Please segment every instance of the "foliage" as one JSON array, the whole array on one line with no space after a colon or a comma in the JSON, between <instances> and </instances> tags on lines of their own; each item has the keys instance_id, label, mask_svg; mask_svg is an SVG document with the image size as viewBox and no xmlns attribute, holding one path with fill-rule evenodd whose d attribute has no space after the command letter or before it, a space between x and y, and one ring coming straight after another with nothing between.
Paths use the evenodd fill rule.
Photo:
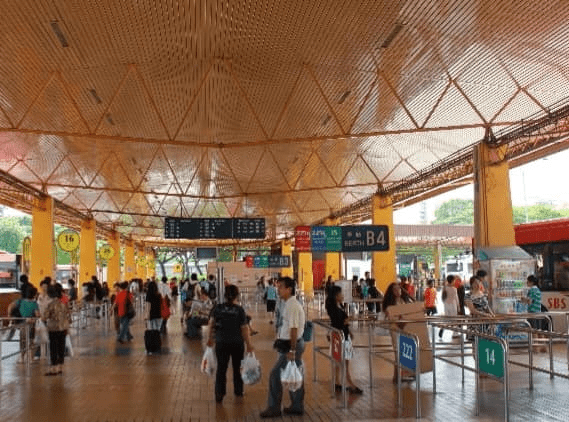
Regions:
<instances>
[{"instance_id":1,"label":"foliage","mask_svg":"<svg viewBox=\"0 0 569 422\"><path fill-rule=\"evenodd\" d=\"M18 217L2 217L0 220L0 249L12 253L21 253L23 240L26 235L25 231L20 224Z\"/></svg>"},{"instance_id":2,"label":"foliage","mask_svg":"<svg viewBox=\"0 0 569 422\"><path fill-rule=\"evenodd\" d=\"M443 203L435 212L435 219L432 224L466 225L470 224L470 225L474 224L474 205L472 200L458 199L453 199Z\"/></svg>"},{"instance_id":3,"label":"foliage","mask_svg":"<svg viewBox=\"0 0 569 422\"><path fill-rule=\"evenodd\" d=\"M569 215L569 210L555 210L552 205L546 204L537 204L531 206L513 207L513 216L514 224L519 224L527 222L559 218Z\"/></svg>"}]
</instances>

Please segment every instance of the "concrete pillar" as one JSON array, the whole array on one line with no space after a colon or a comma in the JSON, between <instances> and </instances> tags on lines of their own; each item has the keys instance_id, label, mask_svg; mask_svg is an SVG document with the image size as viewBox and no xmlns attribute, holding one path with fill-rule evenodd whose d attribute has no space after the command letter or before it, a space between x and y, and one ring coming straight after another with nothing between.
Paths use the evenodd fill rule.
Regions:
<instances>
[{"instance_id":1,"label":"concrete pillar","mask_svg":"<svg viewBox=\"0 0 569 422\"><path fill-rule=\"evenodd\" d=\"M134 248L134 244L132 240L128 240L125 246L124 265L124 269L125 281L129 281L136 277L136 272Z\"/></svg>"},{"instance_id":2,"label":"concrete pillar","mask_svg":"<svg viewBox=\"0 0 569 422\"><path fill-rule=\"evenodd\" d=\"M146 278L146 256L144 244L138 244L137 247L136 271L136 277L140 279L145 280Z\"/></svg>"},{"instance_id":3,"label":"concrete pillar","mask_svg":"<svg viewBox=\"0 0 569 422\"><path fill-rule=\"evenodd\" d=\"M114 255L107 261L107 281L110 289L115 285L114 284L121 281L120 260L120 236L118 232L112 231L110 235L107 237L107 241L114 251Z\"/></svg>"},{"instance_id":4,"label":"concrete pillar","mask_svg":"<svg viewBox=\"0 0 569 422\"><path fill-rule=\"evenodd\" d=\"M377 225L385 225L388 227L389 239L389 251L372 252L372 276L376 281L376 287L384 292L391 283L396 281L396 252L395 237L393 219L393 210L391 198L384 195L376 194L372 200L372 224Z\"/></svg>"},{"instance_id":5,"label":"concrete pillar","mask_svg":"<svg viewBox=\"0 0 569 422\"><path fill-rule=\"evenodd\" d=\"M515 245L515 237L513 225L513 215L509 179L509 167L507 162L502 158L505 153L505 147L496 147L489 145L485 142L481 142L474 150L474 171L475 175L474 186L474 214L475 248L511 246Z\"/></svg>"},{"instance_id":6,"label":"concrete pillar","mask_svg":"<svg viewBox=\"0 0 569 422\"><path fill-rule=\"evenodd\" d=\"M54 277L54 270L56 262L55 258L56 254L54 239L53 212L54 205L53 198L49 197L40 198L35 200L32 209L31 260L29 280L34 286L38 287L41 280L47 276Z\"/></svg>"},{"instance_id":7,"label":"concrete pillar","mask_svg":"<svg viewBox=\"0 0 569 422\"><path fill-rule=\"evenodd\" d=\"M312 267L312 252L298 252L298 284L300 289L304 292L305 296L310 298L314 296L313 278Z\"/></svg>"},{"instance_id":8,"label":"concrete pillar","mask_svg":"<svg viewBox=\"0 0 569 422\"><path fill-rule=\"evenodd\" d=\"M333 280L337 280L341 279L341 252L325 252L325 269L326 279L331 275ZM338 219L326 218L324 225L327 226L334 226L338 225Z\"/></svg>"},{"instance_id":9,"label":"concrete pillar","mask_svg":"<svg viewBox=\"0 0 569 422\"><path fill-rule=\"evenodd\" d=\"M83 285L83 284L91 281L92 276L97 275L96 266L96 224L94 219L86 219L81 222L80 241L79 272L79 285ZM83 289L78 289L80 293Z\"/></svg>"},{"instance_id":10,"label":"concrete pillar","mask_svg":"<svg viewBox=\"0 0 569 422\"><path fill-rule=\"evenodd\" d=\"M155 259L154 250L150 248L147 248L146 251L147 272L146 276L147 278L151 278L156 276L156 272L155 270L156 266Z\"/></svg>"},{"instance_id":11,"label":"concrete pillar","mask_svg":"<svg viewBox=\"0 0 569 422\"><path fill-rule=\"evenodd\" d=\"M437 243L434 248L434 252L435 276L435 280L440 281L441 279L441 270L442 250L442 246L440 242L437 242Z\"/></svg>"},{"instance_id":12,"label":"concrete pillar","mask_svg":"<svg viewBox=\"0 0 569 422\"><path fill-rule=\"evenodd\" d=\"M281 250L282 250L281 254L284 256L290 256L291 260L291 266L287 268L282 268L281 271L281 275L284 277L293 277L292 255L292 248L290 240L283 240L281 243Z\"/></svg>"}]
</instances>

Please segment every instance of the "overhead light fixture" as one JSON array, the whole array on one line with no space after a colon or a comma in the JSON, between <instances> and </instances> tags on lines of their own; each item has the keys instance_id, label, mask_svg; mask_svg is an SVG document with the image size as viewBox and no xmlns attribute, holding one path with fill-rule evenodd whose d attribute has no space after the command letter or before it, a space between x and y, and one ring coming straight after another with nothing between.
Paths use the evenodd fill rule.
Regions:
<instances>
[{"instance_id":1,"label":"overhead light fixture","mask_svg":"<svg viewBox=\"0 0 569 422\"><path fill-rule=\"evenodd\" d=\"M330 120L331 119L331 115L328 114L324 119L322 123L322 126L325 126Z\"/></svg>"},{"instance_id":2,"label":"overhead light fixture","mask_svg":"<svg viewBox=\"0 0 569 422\"><path fill-rule=\"evenodd\" d=\"M381 45L381 48L386 49L387 49L402 29L403 25L399 23L397 23Z\"/></svg>"},{"instance_id":3,"label":"overhead light fixture","mask_svg":"<svg viewBox=\"0 0 569 422\"><path fill-rule=\"evenodd\" d=\"M115 124L115 123L110 113L107 113L105 117L106 117L106 119L109 124L114 126Z\"/></svg>"},{"instance_id":4,"label":"overhead light fixture","mask_svg":"<svg viewBox=\"0 0 569 422\"><path fill-rule=\"evenodd\" d=\"M102 99L99 96L95 89L90 89L89 91L91 95L96 103L96 104L100 104L102 103Z\"/></svg>"},{"instance_id":5,"label":"overhead light fixture","mask_svg":"<svg viewBox=\"0 0 569 422\"><path fill-rule=\"evenodd\" d=\"M59 22L56 20L52 20L50 24L53 31L63 48L65 48L69 46L68 42L59 25Z\"/></svg>"},{"instance_id":6,"label":"overhead light fixture","mask_svg":"<svg viewBox=\"0 0 569 422\"><path fill-rule=\"evenodd\" d=\"M346 99L351 93L351 92L352 91L348 90L344 92L338 101L338 104L343 104L343 103Z\"/></svg>"}]
</instances>

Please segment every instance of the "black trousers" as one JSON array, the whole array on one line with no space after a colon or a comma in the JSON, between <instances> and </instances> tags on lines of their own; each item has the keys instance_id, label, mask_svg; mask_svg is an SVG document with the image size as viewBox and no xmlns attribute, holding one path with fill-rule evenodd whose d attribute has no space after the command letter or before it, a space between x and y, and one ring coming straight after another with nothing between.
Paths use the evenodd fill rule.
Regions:
<instances>
[{"instance_id":1,"label":"black trousers","mask_svg":"<svg viewBox=\"0 0 569 422\"><path fill-rule=\"evenodd\" d=\"M54 365L64 364L65 347L65 343L66 331L49 331L49 341L51 364Z\"/></svg>"},{"instance_id":2,"label":"black trousers","mask_svg":"<svg viewBox=\"0 0 569 422\"><path fill-rule=\"evenodd\" d=\"M217 361L217 367L215 385L215 393L216 399L220 399L224 397L226 393L227 371L230 358L232 362L233 376L234 394L238 396L243 395L243 383L240 372L240 365L244 355L244 345L242 341L241 343L217 343L215 349Z\"/></svg>"}]
</instances>

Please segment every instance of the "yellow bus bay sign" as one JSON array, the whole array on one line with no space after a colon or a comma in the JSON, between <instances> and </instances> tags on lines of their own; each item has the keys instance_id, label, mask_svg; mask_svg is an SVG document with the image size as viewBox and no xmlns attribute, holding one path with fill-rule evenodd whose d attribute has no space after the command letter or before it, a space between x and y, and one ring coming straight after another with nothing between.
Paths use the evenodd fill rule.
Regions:
<instances>
[{"instance_id":1,"label":"yellow bus bay sign","mask_svg":"<svg viewBox=\"0 0 569 422\"><path fill-rule=\"evenodd\" d=\"M79 234L72 230L65 230L59 234L57 239L59 247L64 251L69 252L75 251L79 247L80 239Z\"/></svg>"},{"instance_id":2,"label":"yellow bus bay sign","mask_svg":"<svg viewBox=\"0 0 569 422\"><path fill-rule=\"evenodd\" d=\"M108 261L109 260L114 257L115 252L114 248L110 245L109 244L105 244L100 247L99 252L99 256L103 259Z\"/></svg>"}]
</instances>

